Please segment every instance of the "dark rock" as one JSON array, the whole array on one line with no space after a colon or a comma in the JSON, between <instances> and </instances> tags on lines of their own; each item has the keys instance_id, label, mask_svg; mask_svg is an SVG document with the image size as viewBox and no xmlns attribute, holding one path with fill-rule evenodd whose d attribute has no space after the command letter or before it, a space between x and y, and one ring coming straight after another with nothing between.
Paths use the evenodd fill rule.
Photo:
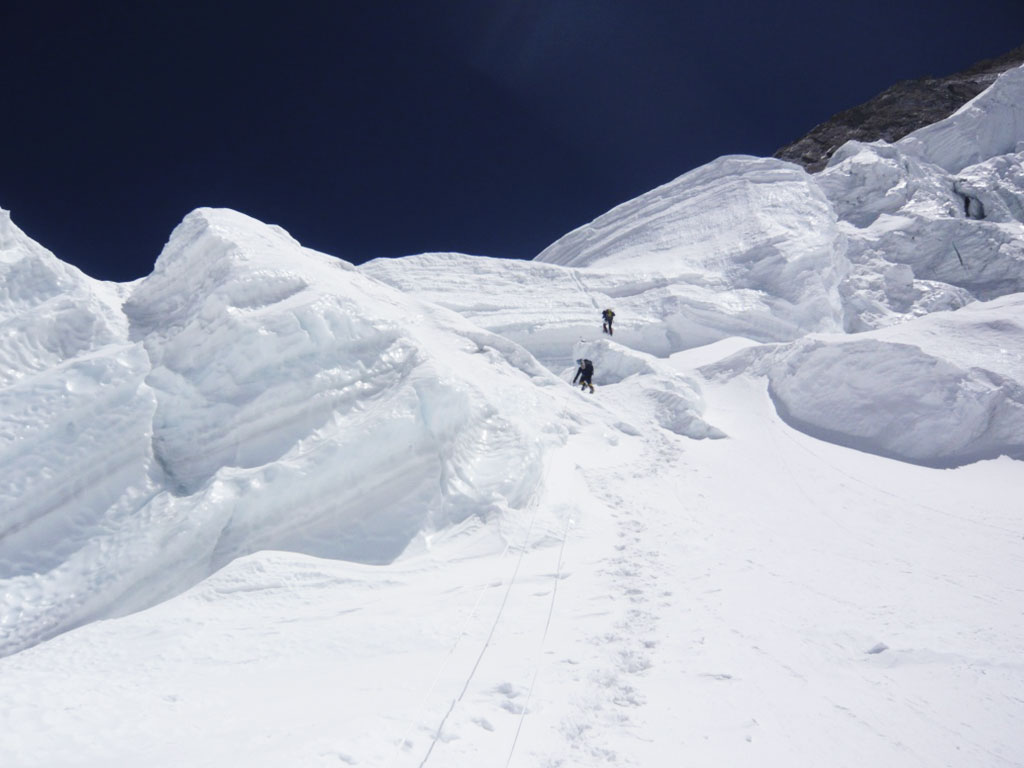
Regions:
<instances>
[{"instance_id":1,"label":"dark rock","mask_svg":"<svg viewBox=\"0 0 1024 768\"><path fill-rule=\"evenodd\" d=\"M1024 44L1003 56L981 62L959 73L945 77L900 81L869 101L837 114L824 123L817 125L804 137L776 151L774 157L798 163L812 173L823 169L834 152L850 139L868 142L881 139L892 143L911 132L945 118L991 85L1000 73L1024 63Z\"/></svg>"}]
</instances>

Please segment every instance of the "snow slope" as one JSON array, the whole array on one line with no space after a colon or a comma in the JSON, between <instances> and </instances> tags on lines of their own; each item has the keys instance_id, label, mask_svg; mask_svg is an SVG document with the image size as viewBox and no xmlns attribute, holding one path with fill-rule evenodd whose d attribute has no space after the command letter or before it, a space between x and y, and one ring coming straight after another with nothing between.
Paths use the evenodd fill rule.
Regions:
<instances>
[{"instance_id":1,"label":"snow slope","mask_svg":"<svg viewBox=\"0 0 1024 768\"><path fill-rule=\"evenodd\" d=\"M1024 150L1024 107L1020 100L1020 94L1024 89L1024 67L1018 67L1001 74L992 86L959 109L955 114L939 122L917 130L897 142L906 151L942 168L950 173L956 173L991 158L1018 153Z\"/></svg>"},{"instance_id":2,"label":"snow slope","mask_svg":"<svg viewBox=\"0 0 1024 768\"><path fill-rule=\"evenodd\" d=\"M1018 69L945 121L891 145L846 145L818 177L776 160L727 156L625 204L557 241L532 263L433 253L355 266L303 247L282 230L229 210L197 209L172 234L151 275L127 286L99 283L64 264L0 215L0 751L2 766L233 765L512 766L1024 766L1023 525L1018 498L1024 479L1024 359L1022 77ZM568 387L578 357L594 360L596 394ZM614 337L600 333L600 309L617 311Z\"/></svg>"},{"instance_id":3,"label":"snow slope","mask_svg":"<svg viewBox=\"0 0 1024 768\"><path fill-rule=\"evenodd\" d=\"M236 561L194 589L146 612L89 626L0 661L5 763L22 766L130 764L221 766L226 765L680 765L1020 765L1021 739L1021 523L1014 499L1023 479L1019 463L1005 458L940 472L816 441L782 423L757 380L742 378L707 385L708 409L731 437L698 442L649 425L630 435L613 424L641 418L643 397L629 381L599 388L587 420L552 457L537 505L488 521L470 518L384 568L268 551Z\"/></svg>"},{"instance_id":4,"label":"snow slope","mask_svg":"<svg viewBox=\"0 0 1024 768\"><path fill-rule=\"evenodd\" d=\"M549 366L565 356L566 345L594 326L604 308L614 305L619 316L618 338L632 347L661 356L739 334L761 341L792 340L809 331L841 330L843 317L837 287L848 266L835 216L820 189L803 170L782 161L737 156L723 158L622 205L553 244L530 263L453 254L430 254L370 262L359 270L423 298L443 304L523 345Z\"/></svg>"}]
</instances>

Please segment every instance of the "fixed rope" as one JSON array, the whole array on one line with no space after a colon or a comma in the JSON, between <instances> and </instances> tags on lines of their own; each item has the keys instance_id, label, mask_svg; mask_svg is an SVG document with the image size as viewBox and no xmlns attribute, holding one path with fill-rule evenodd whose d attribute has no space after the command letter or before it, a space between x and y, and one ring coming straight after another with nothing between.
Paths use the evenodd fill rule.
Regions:
<instances>
[{"instance_id":1,"label":"fixed rope","mask_svg":"<svg viewBox=\"0 0 1024 768\"><path fill-rule=\"evenodd\" d=\"M538 675L542 653L545 646L547 637L553 614L559 583L561 579L561 572L564 550L572 520L571 515L567 515L566 523L561 541L556 569L554 575L554 583L543 633L535 657L533 674L527 696L522 709L512 744L504 768L508 768L511 763L523 725Z\"/></svg>"}]
</instances>

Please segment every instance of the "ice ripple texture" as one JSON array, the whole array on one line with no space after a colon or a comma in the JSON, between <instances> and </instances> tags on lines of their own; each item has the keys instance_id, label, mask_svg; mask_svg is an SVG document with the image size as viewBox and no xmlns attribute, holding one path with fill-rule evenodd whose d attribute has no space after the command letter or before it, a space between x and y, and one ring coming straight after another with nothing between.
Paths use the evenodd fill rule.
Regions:
<instances>
[{"instance_id":1,"label":"ice ripple texture","mask_svg":"<svg viewBox=\"0 0 1024 768\"><path fill-rule=\"evenodd\" d=\"M440 308L422 303L353 270L347 263L302 247L282 230L231 211L199 209L176 228L150 276L127 287L99 283L61 263L5 220L2 268L9 274L3 345L10 384L0 392L0 460L5 468L0 496L0 653L11 653L92 619L139 610L190 586L240 555L263 549L282 549L372 563L390 562L416 537L476 515L487 515L529 504L542 479L543 455L565 435L550 414L550 388L535 385L550 374L529 361L528 353Z\"/></svg>"}]
</instances>

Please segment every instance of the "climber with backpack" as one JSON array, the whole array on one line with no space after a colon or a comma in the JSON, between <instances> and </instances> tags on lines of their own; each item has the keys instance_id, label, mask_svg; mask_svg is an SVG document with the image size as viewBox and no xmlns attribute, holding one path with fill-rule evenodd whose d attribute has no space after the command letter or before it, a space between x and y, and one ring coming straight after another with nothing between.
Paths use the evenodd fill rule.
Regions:
<instances>
[{"instance_id":1,"label":"climber with backpack","mask_svg":"<svg viewBox=\"0 0 1024 768\"><path fill-rule=\"evenodd\" d=\"M572 383L575 385L578 379L581 384L581 391L589 387L591 394L595 391L592 383L592 379L594 371L593 363L588 359L577 359L578 369Z\"/></svg>"},{"instance_id":2,"label":"climber with backpack","mask_svg":"<svg viewBox=\"0 0 1024 768\"><path fill-rule=\"evenodd\" d=\"M612 335L612 322L615 315L614 311L610 309L606 309L602 312L603 324L603 332Z\"/></svg>"}]
</instances>

